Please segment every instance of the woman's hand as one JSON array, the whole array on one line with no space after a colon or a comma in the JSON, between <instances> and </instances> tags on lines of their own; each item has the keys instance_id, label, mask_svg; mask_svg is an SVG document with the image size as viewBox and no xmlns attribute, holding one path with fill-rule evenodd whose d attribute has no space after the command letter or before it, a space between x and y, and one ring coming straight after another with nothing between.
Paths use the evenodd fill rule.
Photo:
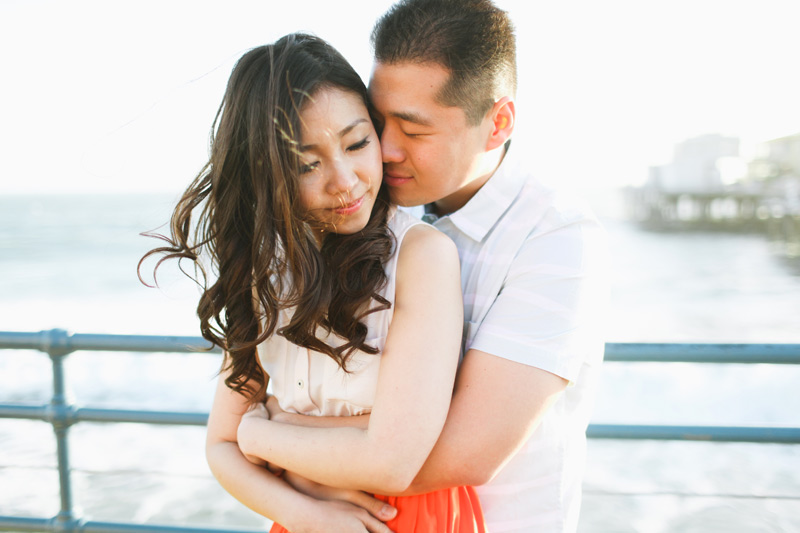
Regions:
<instances>
[{"instance_id":1,"label":"woman's hand","mask_svg":"<svg viewBox=\"0 0 800 533\"><path fill-rule=\"evenodd\" d=\"M242 419L250 417L263 419L266 420L270 420L270 415L264 403L255 403L242 415Z\"/></svg>"},{"instance_id":2,"label":"woman's hand","mask_svg":"<svg viewBox=\"0 0 800 533\"><path fill-rule=\"evenodd\" d=\"M319 505L319 511L305 514L305 522L290 530L294 533L320 533L334 531L338 533L394 533L387 525L356 505L342 501L320 501L314 505Z\"/></svg>"},{"instance_id":3,"label":"woman's hand","mask_svg":"<svg viewBox=\"0 0 800 533\"><path fill-rule=\"evenodd\" d=\"M285 423L291 423L290 420L287 420L287 413L280 407L280 403L274 395L269 395L265 405L268 412L268 419L278 422Z\"/></svg>"},{"instance_id":4,"label":"woman's hand","mask_svg":"<svg viewBox=\"0 0 800 533\"><path fill-rule=\"evenodd\" d=\"M268 462L254 455L248 454L241 443L247 441L246 435L248 426L252 426L251 422L258 419L265 420L270 420L270 415L264 403L255 403L242 416L241 421L238 427L237 435L240 449L245 458L250 462L258 466L267 467ZM277 474L279 472L272 472Z\"/></svg>"},{"instance_id":5,"label":"woman's hand","mask_svg":"<svg viewBox=\"0 0 800 533\"><path fill-rule=\"evenodd\" d=\"M383 521L392 520L398 512L395 508L363 491L344 489L323 485L310 480L292 472L286 471L283 476L284 480L296 490L318 500L346 502L364 510L377 519Z\"/></svg>"},{"instance_id":6,"label":"woman's hand","mask_svg":"<svg viewBox=\"0 0 800 533\"><path fill-rule=\"evenodd\" d=\"M249 433L258 422L264 420L280 421L281 415L288 419L292 414L284 412L275 398L271 395L266 404L258 403L253 405L242 417L238 430L238 436L242 453L247 460L259 466L265 466L276 475L283 474L283 478L296 490L319 501L319 511L302 517L312 522L296 526L293 532L304 532L333 531L345 533L393 533L383 522L395 518L396 509L364 492L325 486L269 464L260 458L248 453ZM324 520L319 524L315 523L320 519Z\"/></svg>"}]
</instances>

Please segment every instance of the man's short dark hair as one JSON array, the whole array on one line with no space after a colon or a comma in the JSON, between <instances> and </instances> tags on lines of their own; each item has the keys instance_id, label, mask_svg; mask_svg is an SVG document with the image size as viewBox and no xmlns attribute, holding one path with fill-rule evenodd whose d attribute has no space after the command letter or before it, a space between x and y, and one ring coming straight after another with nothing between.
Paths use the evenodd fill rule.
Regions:
<instances>
[{"instance_id":1,"label":"man's short dark hair","mask_svg":"<svg viewBox=\"0 0 800 533\"><path fill-rule=\"evenodd\" d=\"M507 13L499 9L489 0L401 0L394 5L377 21L371 36L375 58L378 62L391 65L402 62L439 64L450 71L450 78L437 96L437 100L443 105L461 107L465 112L469 123L477 126L498 98L507 95L513 96L516 91L516 49L513 25Z\"/></svg>"}]
</instances>

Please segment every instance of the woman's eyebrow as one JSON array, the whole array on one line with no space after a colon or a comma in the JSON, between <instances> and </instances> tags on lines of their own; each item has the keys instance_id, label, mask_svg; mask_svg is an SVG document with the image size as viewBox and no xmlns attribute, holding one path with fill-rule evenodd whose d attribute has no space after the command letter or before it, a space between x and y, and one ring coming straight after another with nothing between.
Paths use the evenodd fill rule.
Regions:
<instances>
[{"instance_id":1,"label":"woman's eyebrow","mask_svg":"<svg viewBox=\"0 0 800 533\"><path fill-rule=\"evenodd\" d=\"M368 122L368 120L364 118L358 118L352 122L341 130L338 134L338 137L341 138L348 134L351 131L358 125L365 122ZM317 144L310 144L308 145L303 145L299 147L300 152L308 151L317 148Z\"/></svg>"}]
</instances>

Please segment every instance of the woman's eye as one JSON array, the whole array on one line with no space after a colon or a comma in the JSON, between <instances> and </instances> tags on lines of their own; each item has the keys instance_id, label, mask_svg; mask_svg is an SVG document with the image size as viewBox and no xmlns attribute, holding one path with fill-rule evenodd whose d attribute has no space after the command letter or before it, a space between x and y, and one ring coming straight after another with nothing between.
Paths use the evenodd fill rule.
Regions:
<instances>
[{"instance_id":1,"label":"woman's eye","mask_svg":"<svg viewBox=\"0 0 800 533\"><path fill-rule=\"evenodd\" d=\"M355 151L360 150L366 147L370 142L369 138L365 136L365 138L358 142L348 147L348 151Z\"/></svg>"},{"instance_id":2,"label":"woman's eye","mask_svg":"<svg viewBox=\"0 0 800 533\"><path fill-rule=\"evenodd\" d=\"M319 161L307 164L301 166L299 170L300 174L306 174L311 172L316 169L319 165Z\"/></svg>"}]
</instances>

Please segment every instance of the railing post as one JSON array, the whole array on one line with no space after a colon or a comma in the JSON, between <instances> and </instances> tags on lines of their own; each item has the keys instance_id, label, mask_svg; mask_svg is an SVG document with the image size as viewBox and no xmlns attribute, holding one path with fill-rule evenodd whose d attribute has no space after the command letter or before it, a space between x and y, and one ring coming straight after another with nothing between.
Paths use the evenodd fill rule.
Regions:
<instances>
[{"instance_id":1,"label":"railing post","mask_svg":"<svg viewBox=\"0 0 800 533\"><path fill-rule=\"evenodd\" d=\"M73 351L70 345L70 337L67 331L57 329L42 332L42 350L48 354L51 360L53 372L53 394L49 408L49 421L53 426L56 439L58 468L60 488L60 511L54 520L57 531L74 532L77 521L73 505L68 435L70 426L76 421L74 415L75 409L71 395L67 388L64 367L64 358Z\"/></svg>"}]
</instances>

